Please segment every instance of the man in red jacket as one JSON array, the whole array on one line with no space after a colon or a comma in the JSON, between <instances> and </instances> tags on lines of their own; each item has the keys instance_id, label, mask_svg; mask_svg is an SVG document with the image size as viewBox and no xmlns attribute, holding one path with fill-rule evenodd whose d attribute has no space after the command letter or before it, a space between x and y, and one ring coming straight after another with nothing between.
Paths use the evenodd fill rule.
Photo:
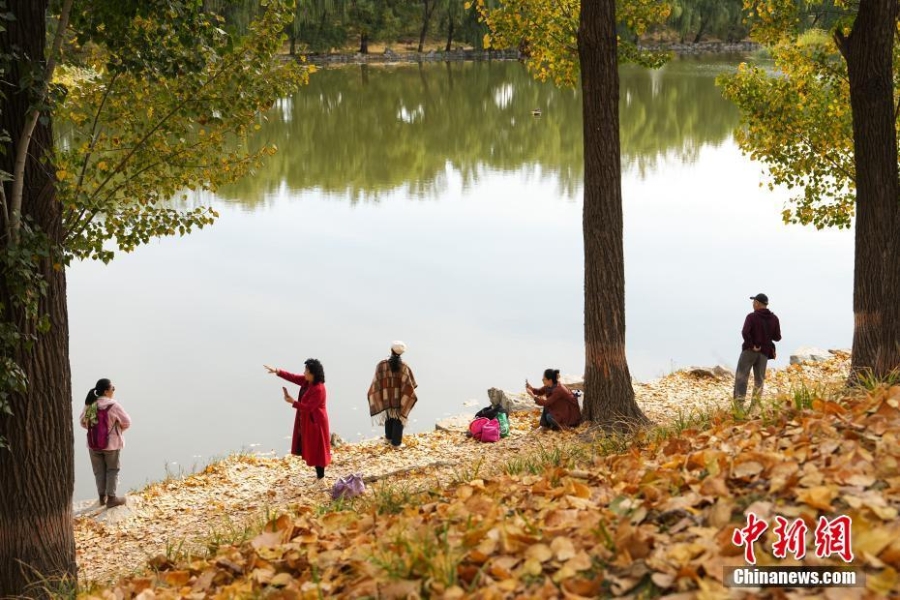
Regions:
<instances>
[{"instance_id":1,"label":"man in red jacket","mask_svg":"<svg viewBox=\"0 0 900 600\"><path fill-rule=\"evenodd\" d=\"M754 372L754 388L750 407L751 411L756 406L762 393L768 360L776 357L774 341L782 340L779 318L768 309L769 298L765 294L761 293L751 297L754 311L746 316L742 331L743 343L735 374L734 399L736 404L742 408L746 396L750 371Z\"/></svg>"}]
</instances>

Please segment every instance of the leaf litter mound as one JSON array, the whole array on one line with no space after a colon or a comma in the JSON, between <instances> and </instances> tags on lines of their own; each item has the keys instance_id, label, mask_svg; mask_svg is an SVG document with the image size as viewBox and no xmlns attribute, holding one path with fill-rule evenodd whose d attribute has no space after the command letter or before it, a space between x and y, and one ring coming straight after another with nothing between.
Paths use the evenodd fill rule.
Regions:
<instances>
[{"instance_id":1,"label":"leaf litter mound","mask_svg":"<svg viewBox=\"0 0 900 600\"><path fill-rule=\"evenodd\" d=\"M139 494L130 518L105 524L86 517L75 522L82 581L105 580L138 571L111 584L84 584L81 598L466 598L587 598L611 596L689 598L772 597L881 598L900 594L900 470L900 386L843 392L848 356L826 362L795 366L771 374L761 413L748 416L729 409L730 381L682 372L636 387L639 403L658 425L633 437L587 437L583 432L537 433L537 411L513 419L513 435L497 444L481 444L444 431L412 436L401 452L371 442L337 448L332 473L362 472L369 482L365 496L331 502L328 488L311 487L312 471L291 458L236 456L212 465L197 475L152 485ZM866 572L865 587L821 589L725 588L724 566L744 566L744 549L731 542L735 529L744 526L749 512L772 524L754 545L758 565L844 566L840 557L816 558L811 537L819 517L851 516L853 565ZM778 559L772 553L774 516L803 520L809 528L806 557Z\"/></svg>"}]
</instances>

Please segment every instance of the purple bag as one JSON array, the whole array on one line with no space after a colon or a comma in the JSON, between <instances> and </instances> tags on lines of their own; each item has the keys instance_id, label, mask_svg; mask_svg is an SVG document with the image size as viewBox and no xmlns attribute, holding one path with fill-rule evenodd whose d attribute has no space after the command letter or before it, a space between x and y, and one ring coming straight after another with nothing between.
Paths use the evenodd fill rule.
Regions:
<instances>
[{"instance_id":1,"label":"purple bag","mask_svg":"<svg viewBox=\"0 0 900 600\"><path fill-rule=\"evenodd\" d=\"M365 484L360 474L352 474L339 478L335 483L332 490L332 499L336 500L342 498L352 498L360 495L365 492Z\"/></svg>"},{"instance_id":2,"label":"purple bag","mask_svg":"<svg viewBox=\"0 0 900 600\"><path fill-rule=\"evenodd\" d=\"M109 443L110 432L109 427L109 417L108 413L109 409L101 409L97 408L97 423L89 426L87 433L88 449L99 451L106 450Z\"/></svg>"}]
</instances>

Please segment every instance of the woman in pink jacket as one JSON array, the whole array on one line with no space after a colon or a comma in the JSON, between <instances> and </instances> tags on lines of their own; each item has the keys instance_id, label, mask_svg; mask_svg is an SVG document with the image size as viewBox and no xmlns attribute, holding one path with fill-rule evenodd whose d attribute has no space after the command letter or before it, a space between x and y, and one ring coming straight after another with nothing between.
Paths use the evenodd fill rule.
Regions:
<instances>
[{"instance_id":1,"label":"woman in pink jacket","mask_svg":"<svg viewBox=\"0 0 900 600\"><path fill-rule=\"evenodd\" d=\"M116 497L116 491L120 466L120 453L125 444L122 432L130 427L131 421L129 416L119 403L113 399L115 388L108 379L99 379L94 389L88 392L85 402L85 407L80 418L81 426L88 430L89 452L98 492L100 505L110 508L126 504L125 497ZM90 448L91 439L102 439L106 436L106 443L102 449Z\"/></svg>"}]
</instances>

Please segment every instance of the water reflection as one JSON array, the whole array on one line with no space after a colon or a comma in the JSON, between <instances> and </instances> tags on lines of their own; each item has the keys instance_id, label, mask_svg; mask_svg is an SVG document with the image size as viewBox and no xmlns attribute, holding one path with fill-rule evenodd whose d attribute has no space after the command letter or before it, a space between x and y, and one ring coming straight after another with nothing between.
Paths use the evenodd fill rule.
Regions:
<instances>
[{"instance_id":1,"label":"water reflection","mask_svg":"<svg viewBox=\"0 0 900 600\"><path fill-rule=\"evenodd\" d=\"M86 390L100 377L112 377L134 423L123 456L122 489L180 470L233 450L256 448L286 453L294 414L281 399L280 383L262 370L264 362L300 370L304 359L316 356L326 367L332 430L351 440L374 436L365 397L375 367L393 339L404 339L420 388L409 432L431 430L436 419L463 411L463 401L486 402L486 388L520 389L523 379L551 366L577 376L584 365L580 126L577 93L535 83L515 62L337 70L319 73L307 90L278 104L258 134L280 145L282 152L243 185L205 199L222 214L216 225L185 237L156 240L107 264L77 261L67 273L73 389ZM678 61L659 73L622 69L625 246L628 362L634 377L646 379L685 365L735 364L749 295L765 291L781 319L785 340L779 351L781 365L797 345L847 346L852 332L852 232L817 231L781 225L781 203L789 196L759 188L760 167L744 157L729 136L737 116L713 86L713 77L728 63ZM88 453L80 440L76 457L76 498L94 496ZM336 452L335 474L343 470Z\"/></svg>"},{"instance_id":2,"label":"water reflection","mask_svg":"<svg viewBox=\"0 0 900 600\"><path fill-rule=\"evenodd\" d=\"M262 123L255 142L276 143L281 151L267 162L259 174L223 191L222 196L251 206L284 185L293 192L312 189L349 196L351 202L377 198L387 190L402 190L409 195L424 198L437 196L447 187L447 165L460 174L465 187L471 186L482 169L509 172L532 168L542 177L553 177L563 194L573 198L580 185L583 173L580 92L534 81L518 62L454 63L377 67L365 65L330 69L316 73L307 89L277 104ZM667 156L692 163L702 145L722 143L737 123L737 110L723 99L713 83L715 75L730 64L724 59L699 63L695 60L677 60L658 72L629 66L621 70L621 131L624 168L636 167L643 175ZM540 117L531 116L539 108Z\"/></svg>"}]
</instances>

